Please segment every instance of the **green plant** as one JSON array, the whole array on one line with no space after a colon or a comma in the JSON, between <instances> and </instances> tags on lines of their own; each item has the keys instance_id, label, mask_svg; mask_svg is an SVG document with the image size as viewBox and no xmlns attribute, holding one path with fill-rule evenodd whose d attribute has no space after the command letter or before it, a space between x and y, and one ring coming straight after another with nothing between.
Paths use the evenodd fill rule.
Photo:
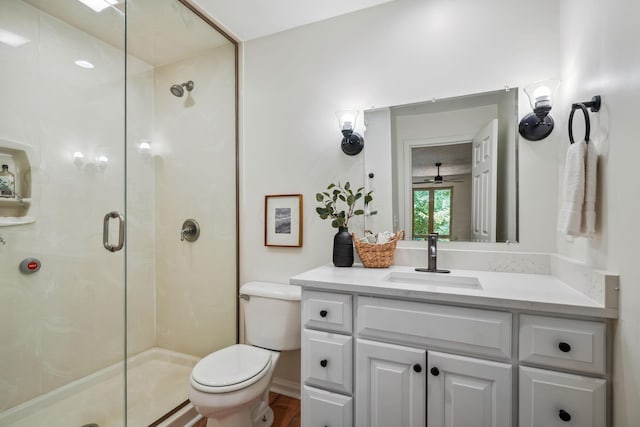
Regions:
<instances>
[{"instance_id":1,"label":"green plant","mask_svg":"<svg viewBox=\"0 0 640 427\"><path fill-rule=\"evenodd\" d=\"M336 184L332 183L328 186L326 191L316 194L316 200L321 203L321 206L316 207L316 211L322 220L332 218L331 226L335 228L347 227L349 219L356 215L365 215L365 210L356 208L358 200L363 199L364 208L373 200L372 191L365 193L363 187L358 188L355 192L351 189L351 184L347 181L343 187L340 183ZM373 211L368 214L370 215L377 213ZM343 204L347 206L338 206Z\"/></svg>"}]
</instances>

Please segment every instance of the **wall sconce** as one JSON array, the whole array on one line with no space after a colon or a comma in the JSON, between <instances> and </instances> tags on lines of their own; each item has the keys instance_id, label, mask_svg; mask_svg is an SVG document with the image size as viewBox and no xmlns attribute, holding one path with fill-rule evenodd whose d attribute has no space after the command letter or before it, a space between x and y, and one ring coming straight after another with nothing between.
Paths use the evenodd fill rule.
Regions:
<instances>
[{"instance_id":1,"label":"wall sconce","mask_svg":"<svg viewBox=\"0 0 640 427\"><path fill-rule=\"evenodd\" d=\"M533 113L527 114L521 121L519 125L519 132L521 136L530 141L537 141L546 138L552 131L554 127L554 122L549 113L552 108L553 97L560 82L557 80L551 79L534 83L524 88L525 92L528 96Z\"/></svg>"},{"instance_id":2,"label":"wall sconce","mask_svg":"<svg viewBox=\"0 0 640 427\"><path fill-rule=\"evenodd\" d=\"M342 151L346 154L351 156L356 155L361 152L364 146L364 140L362 136L354 131L356 119L358 115L358 110L342 110L342 111L335 112L339 122L339 127L342 133L343 137L341 144Z\"/></svg>"}]
</instances>

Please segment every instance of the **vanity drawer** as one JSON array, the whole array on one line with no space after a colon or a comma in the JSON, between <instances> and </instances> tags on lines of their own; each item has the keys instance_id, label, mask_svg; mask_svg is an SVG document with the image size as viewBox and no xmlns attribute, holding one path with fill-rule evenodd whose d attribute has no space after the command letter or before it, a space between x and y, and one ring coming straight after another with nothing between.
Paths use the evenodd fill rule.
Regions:
<instances>
[{"instance_id":1,"label":"vanity drawer","mask_svg":"<svg viewBox=\"0 0 640 427\"><path fill-rule=\"evenodd\" d=\"M305 327L345 333L351 333L352 329L352 299L351 295L312 291L303 291L302 305L302 322Z\"/></svg>"},{"instance_id":2,"label":"vanity drawer","mask_svg":"<svg viewBox=\"0 0 640 427\"><path fill-rule=\"evenodd\" d=\"M529 315L520 315L519 360L527 362L549 366L602 374L605 373L605 336L606 324L598 322L566 319Z\"/></svg>"},{"instance_id":3,"label":"vanity drawer","mask_svg":"<svg viewBox=\"0 0 640 427\"><path fill-rule=\"evenodd\" d=\"M606 426L606 381L602 379L592 378L532 368L520 367L519 386L519 427L539 427L562 426L599 427Z\"/></svg>"},{"instance_id":4,"label":"vanity drawer","mask_svg":"<svg viewBox=\"0 0 640 427\"><path fill-rule=\"evenodd\" d=\"M302 396L302 425L306 427L352 427L353 405L353 398L306 386L304 386Z\"/></svg>"},{"instance_id":5,"label":"vanity drawer","mask_svg":"<svg viewBox=\"0 0 640 427\"><path fill-rule=\"evenodd\" d=\"M416 302L391 300L368 297L358 297L357 328L359 338L368 338L417 347L427 347L461 351L507 359L511 358L511 330L512 315L509 313Z\"/></svg>"},{"instance_id":6,"label":"vanity drawer","mask_svg":"<svg viewBox=\"0 0 640 427\"><path fill-rule=\"evenodd\" d=\"M352 394L352 338L348 336L326 332L309 330L305 329L303 334L302 369L302 379L305 384L313 385L343 393Z\"/></svg>"}]
</instances>

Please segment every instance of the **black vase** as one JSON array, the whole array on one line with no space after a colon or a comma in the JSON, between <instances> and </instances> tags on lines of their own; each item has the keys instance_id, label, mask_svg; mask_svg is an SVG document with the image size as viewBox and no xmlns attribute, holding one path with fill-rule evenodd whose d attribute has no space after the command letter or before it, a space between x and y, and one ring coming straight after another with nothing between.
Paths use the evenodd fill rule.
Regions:
<instances>
[{"instance_id":1,"label":"black vase","mask_svg":"<svg viewBox=\"0 0 640 427\"><path fill-rule=\"evenodd\" d=\"M354 261L353 244L352 236L349 232L347 227L340 227L334 237L333 252L333 264L337 267L351 267Z\"/></svg>"}]
</instances>

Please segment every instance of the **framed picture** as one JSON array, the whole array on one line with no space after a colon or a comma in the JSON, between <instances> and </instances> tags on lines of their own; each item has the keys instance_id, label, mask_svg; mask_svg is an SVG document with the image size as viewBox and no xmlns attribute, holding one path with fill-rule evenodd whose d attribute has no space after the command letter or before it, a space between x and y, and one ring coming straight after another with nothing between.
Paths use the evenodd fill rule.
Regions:
<instances>
[{"instance_id":1,"label":"framed picture","mask_svg":"<svg viewBox=\"0 0 640 427\"><path fill-rule=\"evenodd\" d=\"M302 194L289 194L287 195L265 195L265 246L286 247L302 247Z\"/></svg>"}]
</instances>

